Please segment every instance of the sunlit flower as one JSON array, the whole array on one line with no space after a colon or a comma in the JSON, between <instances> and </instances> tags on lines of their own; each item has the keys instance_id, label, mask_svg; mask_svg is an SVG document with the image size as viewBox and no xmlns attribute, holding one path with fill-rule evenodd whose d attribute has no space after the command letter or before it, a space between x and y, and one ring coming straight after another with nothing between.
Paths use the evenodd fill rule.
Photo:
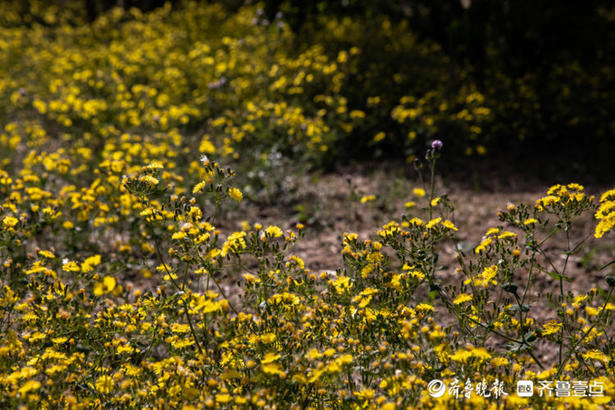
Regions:
<instances>
[{"instance_id":1,"label":"sunlit flower","mask_svg":"<svg viewBox=\"0 0 615 410\"><path fill-rule=\"evenodd\" d=\"M115 289L116 285L116 278L109 276L104 276L103 280L95 283L93 291L94 295L99 296L111 292Z\"/></svg>"},{"instance_id":2,"label":"sunlit flower","mask_svg":"<svg viewBox=\"0 0 615 410\"><path fill-rule=\"evenodd\" d=\"M10 216L5 216L3 219L2 223L5 228L12 228L17 225L18 221L19 223L18 219Z\"/></svg>"},{"instance_id":3,"label":"sunlit flower","mask_svg":"<svg viewBox=\"0 0 615 410\"><path fill-rule=\"evenodd\" d=\"M114 387L114 382L112 377L108 375L104 375L99 377L96 381L95 385L96 389L99 393L106 394L111 393Z\"/></svg>"},{"instance_id":4,"label":"sunlit flower","mask_svg":"<svg viewBox=\"0 0 615 410\"><path fill-rule=\"evenodd\" d=\"M234 187L230 187L228 192L230 197L237 201L238 202L242 201L243 197L243 196L242 192L238 189Z\"/></svg>"}]
</instances>

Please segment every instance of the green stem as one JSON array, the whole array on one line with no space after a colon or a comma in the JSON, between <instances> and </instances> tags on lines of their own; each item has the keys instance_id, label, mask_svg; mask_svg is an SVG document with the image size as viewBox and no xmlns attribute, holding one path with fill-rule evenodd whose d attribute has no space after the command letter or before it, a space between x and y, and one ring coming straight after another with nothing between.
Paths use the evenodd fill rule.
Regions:
<instances>
[{"instance_id":1,"label":"green stem","mask_svg":"<svg viewBox=\"0 0 615 410\"><path fill-rule=\"evenodd\" d=\"M607 311L606 306L608 304L612 294L615 287L610 287L609 292L606 298L605 302L599 315L592 325L582 336L577 342L573 344L573 345L568 352L564 360L559 367L558 371L555 377L557 380L565 366L565 365L580 344L589 334L595 328L596 324L600 322L604 313Z\"/></svg>"},{"instance_id":2,"label":"green stem","mask_svg":"<svg viewBox=\"0 0 615 410\"><path fill-rule=\"evenodd\" d=\"M559 277L560 296L559 300L560 304L558 307L558 310L563 309L564 297L563 280L563 276L565 273L570 255L570 243L569 230L570 229L566 228L567 249L563 267ZM558 354L558 359L559 367L562 368L562 357L564 334L564 328L566 328L566 317L565 312L562 312L562 317L563 325L560 329Z\"/></svg>"},{"instance_id":3,"label":"green stem","mask_svg":"<svg viewBox=\"0 0 615 410\"><path fill-rule=\"evenodd\" d=\"M435 168L436 162L435 158L431 158L430 171L430 186L429 207L429 211L430 221L432 218L433 210L432 201L434 197L435 183Z\"/></svg>"},{"instance_id":4,"label":"green stem","mask_svg":"<svg viewBox=\"0 0 615 410\"><path fill-rule=\"evenodd\" d=\"M196 334L189 311L189 307L185 299L180 296L180 300L181 300L184 306L185 315L189 325L192 336L196 344L200 354L203 355L203 350ZM164 269L174 285L181 291L182 291L181 287L175 281L172 274L169 270L160 251L157 240L155 242L155 249L158 256L162 264Z\"/></svg>"},{"instance_id":5,"label":"green stem","mask_svg":"<svg viewBox=\"0 0 615 410\"><path fill-rule=\"evenodd\" d=\"M494 329L477 321L469 316L464 314L466 318L478 325L499 336L511 342L516 343L520 345L527 345L527 341L526 343L525 340L520 341L497 331ZM544 366L542 364L535 356L531 350L527 350L529 354L539 367L544 370Z\"/></svg>"},{"instance_id":6,"label":"green stem","mask_svg":"<svg viewBox=\"0 0 615 410\"><path fill-rule=\"evenodd\" d=\"M211 272L208 272L207 277L208 281L207 282L207 286L209 286L209 281L210 277L211 279L218 289L222 295L227 301L230 307L237 316L239 313L231 303L224 291L218 283L212 276L211 278ZM206 262L196 247L194 247L198 257L202 264L206 264Z\"/></svg>"}]
</instances>

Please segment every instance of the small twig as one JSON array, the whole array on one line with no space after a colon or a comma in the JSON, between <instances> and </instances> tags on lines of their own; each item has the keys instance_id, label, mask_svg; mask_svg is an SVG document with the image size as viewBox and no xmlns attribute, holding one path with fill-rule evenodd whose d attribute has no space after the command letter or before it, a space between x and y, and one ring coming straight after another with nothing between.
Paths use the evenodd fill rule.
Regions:
<instances>
[{"instance_id":1,"label":"small twig","mask_svg":"<svg viewBox=\"0 0 615 410\"><path fill-rule=\"evenodd\" d=\"M200 354L203 355L203 350L201 346L195 331L189 311L189 306L184 298L180 297L180 299L184 305L185 315L187 319L191 332L196 344ZM177 284L174 280L172 273L169 270L160 251L157 240L155 242L155 249L164 269L174 285L181 291L182 290Z\"/></svg>"}]
</instances>

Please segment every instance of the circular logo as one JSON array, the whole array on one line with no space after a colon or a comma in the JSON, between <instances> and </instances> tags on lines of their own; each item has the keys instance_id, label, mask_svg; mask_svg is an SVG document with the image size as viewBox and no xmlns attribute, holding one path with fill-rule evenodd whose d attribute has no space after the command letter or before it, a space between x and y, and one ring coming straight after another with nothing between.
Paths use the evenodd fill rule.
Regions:
<instances>
[{"instance_id":1,"label":"circular logo","mask_svg":"<svg viewBox=\"0 0 615 410\"><path fill-rule=\"evenodd\" d=\"M446 387L443 381L442 381L438 379L433 379L435 380L430 381L427 386L430 396L436 398L443 396L446 391Z\"/></svg>"}]
</instances>

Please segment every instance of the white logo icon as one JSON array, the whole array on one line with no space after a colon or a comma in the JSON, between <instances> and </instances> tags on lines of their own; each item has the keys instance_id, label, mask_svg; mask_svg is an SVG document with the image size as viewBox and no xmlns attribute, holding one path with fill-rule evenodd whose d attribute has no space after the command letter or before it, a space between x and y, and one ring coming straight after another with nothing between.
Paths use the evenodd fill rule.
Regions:
<instances>
[{"instance_id":1,"label":"white logo icon","mask_svg":"<svg viewBox=\"0 0 615 410\"><path fill-rule=\"evenodd\" d=\"M534 393L533 384L534 383L530 380L521 380L517 382L517 395L520 397L532 397Z\"/></svg>"},{"instance_id":2,"label":"white logo icon","mask_svg":"<svg viewBox=\"0 0 615 410\"><path fill-rule=\"evenodd\" d=\"M446 387L443 381L436 379L434 379L428 383L428 390L431 397L437 398L443 396L446 391Z\"/></svg>"}]
</instances>

